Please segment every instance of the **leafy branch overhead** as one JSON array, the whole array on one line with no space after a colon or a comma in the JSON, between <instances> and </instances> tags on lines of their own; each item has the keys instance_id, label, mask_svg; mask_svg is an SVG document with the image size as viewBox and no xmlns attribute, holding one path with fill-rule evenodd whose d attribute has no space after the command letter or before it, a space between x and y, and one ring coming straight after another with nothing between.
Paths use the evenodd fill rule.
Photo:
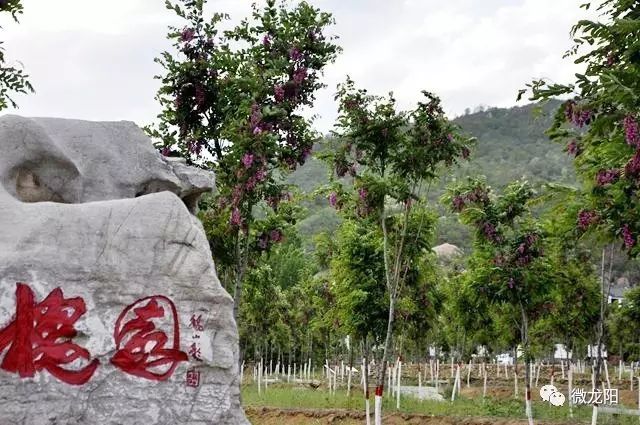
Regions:
<instances>
[{"instance_id":1,"label":"leafy branch overhead","mask_svg":"<svg viewBox=\"0 0 640 425\"><path fill-rule=\"evenodd\" d=\"M17 104L12 97L16 94L26 94L34 92L34 88L28 80L28 75L21 69L14 66L7 65L5 57L5 50L2 46L3 42L0 42L0 111L9 107L17 108ZM23 7L19 0L5 0L0 2L0 12L10 13L15 21L18 22L18 15L23 12Z\"/></svg>"}]
</instances>

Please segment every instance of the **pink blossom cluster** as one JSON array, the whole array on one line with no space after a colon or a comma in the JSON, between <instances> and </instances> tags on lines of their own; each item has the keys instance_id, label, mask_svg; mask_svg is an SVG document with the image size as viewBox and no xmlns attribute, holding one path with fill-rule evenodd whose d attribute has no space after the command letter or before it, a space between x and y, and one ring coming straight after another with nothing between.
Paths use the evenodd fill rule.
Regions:
<instances>
[{"instance_id":1,"label":"pink blossom cluster","mask_svg":"<svg viewBox=\"0 0 640 425\"><path fill-rule=\"evenodd\" d=\"M580 230L584 231L588 229L592 225L599 221L599 215L595 211L591 210L581 210L578 214L578 226Z\"/></svg>"},{"instance_id":2,"label":"pink blossom cluster","mask_svg":"<svg viewBox=\"0 0 640 425\"><path fill-rule=\"evenodd\" d=\"M627 249L631 249L636 243L636 241L630 228L627 224L624 224L621 230L621 232L625 246Z\"/></svg>"},{"instance_id":3,"label":"pink blossom cluster","mask_svg":"<svg viewBox=\"0 0 640 425\"><path fill-rule=\"evenodd\" d=\"M589 124L591 120L593 115L592 111L588 109L583 106L579 105L574 101L569 101L566 105L565 112L565 116L568 121L577 127L583 127Z\"/></svg>"},{"instance_id":4,"label":"pink blossom cluster","mask_svg":"<svg viewBox=\"0 0 640 425\"><path fill-rule=\"evenodd\" d=\"M620 175L620 170L616 169L612 169L604 170L599 170L596 176L596 182L598 186L604 186L615 182L619 179Z\"/></svg>"},{"instance_id":5,"label":"pink blossom cluster","mask_svg":"<svg viewBox=\"0 0 640 425\"><path fill-rule=\"evenodd\" d=\"M571 140L568 145L566 149L568 153L574 156L574 157L579 155L580 151L580 149L577 141L575 140Z\"/></svg>"},{"instance_id":6,"label":"pink blossom cluster","mask_svg":"<svg viewBox=\"0 0 640 425\"><path fill-rule=\"evenodd\" d=\"M640 147L640 126L637 120L633 115L630 114L625 117L623 121L623 125L625 136L626 141L630 146Z\"/></svg>"}]
</instances>

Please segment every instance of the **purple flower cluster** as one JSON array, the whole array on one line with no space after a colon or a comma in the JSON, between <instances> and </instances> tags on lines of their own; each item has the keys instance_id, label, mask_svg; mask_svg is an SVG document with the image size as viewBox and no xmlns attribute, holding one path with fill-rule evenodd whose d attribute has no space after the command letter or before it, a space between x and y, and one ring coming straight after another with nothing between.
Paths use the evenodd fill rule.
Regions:
<instances>
[{"instance_id":1,"label":"purple flower cluster","mask_svg":"<svg viewBox=\"0 0 640 425\"><path fill-rule=\"evenodd\" d=\"M635 178L640 176L640 150L638 150L631 159L625 166L625 176L628 178Z\"/></svg>"},{"instance_id":2,"label":"purple flower cluster","mask_svg":"<svg viewBox=\"0 0 640 425\"><path fill-rule=\"evenodd\" d=\"M256 172L255 177L256 181L258 182L262 182L266 180L267 176L267 171L265 168L261 168Z\"/></svg>"},{"instance_id":3,"label":"purple flower cluster","mask_svg":"<svg viewBox=\"0 0 640 425\"><path fill-rule=\"evenodd\" d=\"M188 150L191 154L200 155L203 146L200 142L193 140L191 140L187 142L187 148Z\"/></svg>"},{"instance_id":4,"label":"purple flower cluster","mask_svg":"<svg viewBox=\"0 0 640 425\"><path fill-rule=\"evenodd\" d=\"M335 208L337 204L337 195L335 192L331 192L328 197L328 199L330 206Z\"/></svg>"},{"instance_id":5,"label":"purple flower cluster","mask_svg":"<svg viewBox=\"0 0 640 425\"><path fill-rule=\"evenodd\" d=\"M359 104L355 99L350 99L352 98L345 100L343 103L343 108L348 111L358 108Z\"/></svg>"},{"instance_id":6,"label":"purple flower cluster","mask_svg":"<svg viewBox=\"0 0 640 425\"><path fill-rule=\"evenodd\" d=\"M567 121L578 127L583 127L589 124L593 115L591 111L579 105L574 101L569 101L566 105L565 112L565 116Z\"/></svg>"},{"instance_id":7,"label":"purple flower cluster","mask_svg":"<svg viewBox=\"0 0 640 425\"><path fill-rule=\"evenodd\" d=\"M635 245L636 241L631 231L631 230L627 224L624 224L621 230L622 235L623 239L626 249L630 249L631 248Z\"/></svg>"},{"instance_id":8,"label":"purple flower cluster","mask_svg":"<svg viewBox=\"0 0 640 425\"><path fill-rule=\"evenodd\" d=\"M367 197L368 193L367 189L363 187L362 187L358 189L358 193L360 200L365 201Z\"/></svg>"},{"instance_id":9,"label":"purple flower cluster","mask_svg":"<svg viewBox=\"0 0 640 425\"><path fill-rule=\"evenodd\" d=\"M285 90L283 86L281 85L276 85L274 88L274 95L276 102L280 103L280 102L284 101L285 97Z\"/></svg>"},{"instance_id":10,"label":"purple flower cluster","mask_svg":"<svg viewBox=\"0 0 640 425\"><path fill-rule=\"evenodd\" d=\"M466 205L465 198L465 197L458 195L453 198L452 202L454 211L459 212L463 210Z\"/></svg>"},{"instance_id":11,"label":"purple flower cluster","mask_svg":"<svg viewBox=\"0 0 640 425\"><path fill-rule=\"evenodd\" d=\"M531 263L532 260L542 255L542 251L534 246L539 239L539 235L532 233L525 236L523 241L521 242L516 250L515 257L515 263L518 267L522 267L526 266Z\"/></svg>"},{"instance_id":12,"label":"purple flower cluster","mask_svg":"<svg viewBox=\"0 0 640 425\"><path fill-rule=\"evenodd\" d=\"M166 146L161 149L161 154L164 156L169 156L169 155L171 151L169 147Z\"/></svg>"},{"instance_id":13,"label":"purple flower cluster","mask_svg":"<svg viewBox=\"0 0 640 425\"><path fill-rule=\"evenodd\" d=\"M508 281L508 286L511 290L512 289L515 287L515 281L513 277L510 277Z\"/></svg>"},{"instance_id":14,"label":"purple flower cluster","mask_svg":"<svg viewBox=\"0 0 640 425\"><path fill-rule=\"evenodd\" d=\"M197 84L195 87L195 97L196 103L199 109L203 109L206 99L206 95L204 87L202 84Z\"/></svg>"},{"instance_id":15,"label":"purple flower cluster","mask_svg":"<svg viewBox=\"0 0 640 425\"><path fill-rule=\"evenodd\" d=\"M598 222L599 218L598 214L594 211L590 210L581 210L578 214L578 226L580 230L584 231L588 229L592 225Z\"/></svg>"},{"instance_id":16,"label":"purple flower cluster","mask_svg":"<svg viewBox=\"0 0 640 425\"><path fill-rule=\"evenodd\" d=\"M271 47L272 41L271 36L267 34L267 35L264 36L262 42L264 47L269 48Z\"/></svg>"},{"instance_id":17,"label":"purple flower cluster","mask_svg":"<svg viewBox=\"0 0 640 425\"><path fill-rule=\"evenodd\" d=\"M598 186L604 186L615 182L619 179L620 175L620 170L616 169L612 169L606 170L603 169L598 172L596 176L596 182Z\"/></svg>"},{"instance_id":18,"label":"purple flower cluster","mask_svg":"<svg viewBox=\"0 0 640 425\"><path fill-rule=\"evenodd\" d=\"M303 58L303 54L302 53L297 47L294 47L289 50L289 56L292 61L298 61L302 59Z\"/></svg>"},{"instance_id":19,"label":"purple flower cluster","mask_svg":"<svg viewBox=\"0 0 640 425\"><path fill-rule=\"evenodd\" d=\"M275 242L279 242L282 241L283 237L283 236L280 230L276 229L272 230L271 229L270 235L269 233L271 241Z\"/></svg>"},{"instance_id":20,"label":"purple flower cluster","mask_svg":"<svg viewBox=\"0 0 640 425\"><path fill-rule=\"evenodd\" d=\"M489 222L484 222L481 226L481 231L485 238L491 242L496 243L500 242L501 238L495 225Z\"/></svg>"},{"instance_id":21,"label":"purple flower cluster","mask_svg":"<svg viewBox=\"0 0 640 425\"><path fill-rule=\"evenodd\" d=\"M295 84L299 85L303 83L306 78L308 74L308 69L305 67L300 67L294 72L293 76L293 80Z\"/></svg>"},{"instance_id":22,"label":"purple flower cluster","mask_svg":"<svg viewBox=\"0 0 640 425\"><path fill-rule=\"evenodd\" d=\"M574 156L575 156L579 155L580 151L580 149L577 141L575 140L573 140L568 144L566 149L568 153Z\"/></svg>"},{"instance_id":23,"label":"purple flower cluster","mask_svg":"<svg viewBox=\"0 0 640 425\"><path fill-rule=\"evenodd\" d=\"M187 43L191 41L195 38L195 31L191 28L185 28L181 33L181 41Z\"/></svg>"},{"instance_id":24,"label":"purple flower cluster","mask_svg":"<svg viewBox=\"0 0 640 425\"><path fill-rule=\"evenodd\" d=\"M640 126L638 122L635 117L629 114L625 117L623 121L623 125L624 129L626 142L631 146L640 147Z\"/></svg>"},{"instance_id":25,"label":"purple flower cluster","mask_svg":"<svg viewBox=\"0 0 640 425\"><path fill-rule=\"evenodd\" d=\"M242 162L245 168L248 169L253 165L254 157L254 155L250 153L245 153L242 158Z\"/></svg>"},{"instance_id":26,"label":"purple flower cluster","mask_svg":"<svg viewBox=\"0 0 640 425\"><path fill-rule=\"evenodd\" d=\"M232 210L232 213L230 219L230 224L234 226L239 226L242 224L242 220L240 212L238 208L237 207Z\"/></svg>"},{"instance_id":27,"label":"purple flower cluster","mask_svg":"<svg viewBox=\"0 0 640 425\"><path fill-rule=\"evenodd\" d=\"M467 205L467 203L485 203L489 201L488 192L480 187L476 187L471 191L466 194L456 195L452 200L452 206L454 211L459 212L463 210Z\"/></svg>"}]
</instances>

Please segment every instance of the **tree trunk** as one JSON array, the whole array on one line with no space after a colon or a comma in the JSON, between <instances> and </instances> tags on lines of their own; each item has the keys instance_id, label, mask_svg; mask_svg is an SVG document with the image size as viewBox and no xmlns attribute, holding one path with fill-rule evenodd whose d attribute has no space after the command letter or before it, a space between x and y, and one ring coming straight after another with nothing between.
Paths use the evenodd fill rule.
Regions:
<instances>
[{"instance_id":1,"label":"tree trunk","mask_svg":"<svg viewBox=\"0 0 640 425\"><path fill-rule=\"evenodd\" d=\"M601 285L600 314L597 327L597 338L596 345L597 355L596 360L594 386L593 390L600 387L602 365L603 361L602 352L602 342L604 338L604 322L608 299L608 290L606 289L605 268L605 258L606 248L603 248L602 252L601 273ZM609 284L611 280L611 270L613 259L613 245L610 245L609 277Z\"/></svg>"},{"instance_id":2,"label":"tree trunk","mask_svg":"<svg viewBox=\"0 0 640 425\"><path fill-rule=\"evenodd\" d=\"M386 373L388 354L391 346L393 331L393 327L395 308L396 297L395 293L391 293L390 296L388 322L384 348L382 358L378 370L375 393L375 400L374 421L375 425L382 425L382 401L385 377Z\"/></svg>"},{"instance_id":3,"label":"tree trunk","mask_svg":"<svg viewBox=\"0 0 640 425\"><path fill-rule=\"evenodd\" d=\"M365 400L366 425L370 425L370 415L369 392L369 384L368 379L369 373L368 365L369 361L368 354L368 338L365 337L363 349L363 363L362 368L363 376L363 380Z\"/></svg>"},{"instance_id":4,"label":"tree trunk","mask_svg":"<svg viewBox=\"0 0 640 425\"><path fill-rule=\"evenodd\" d=\"M524 367L525 371L524 375L525 379L525 409L529 425L533 425L533 420L531 400L530 370L530 363L528 343L528 317L523 305L520 303L522 318L522 324L521 335L524 359ZM517 347L516 349L516 358L517 356Z\"/></svg>"}]
</instances>

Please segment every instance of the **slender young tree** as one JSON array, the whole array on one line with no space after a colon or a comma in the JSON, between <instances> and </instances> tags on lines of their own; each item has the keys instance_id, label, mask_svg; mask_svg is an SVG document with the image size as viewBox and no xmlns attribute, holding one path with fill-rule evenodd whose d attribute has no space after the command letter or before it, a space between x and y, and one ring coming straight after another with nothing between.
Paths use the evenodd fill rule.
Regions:
<instances>
[{"instance_id":1,"label":"slender young tree","mask_svg":"<svg viewBox=\"0 0 640 425\"><path fill-rule=\"evenodd\" d=\"M462 136L454 125L447 120L437 97L423 90L424 100L411 112L398 112L392 93L386 98L369 95L365 90L357 89L353 81L349 79L338 88L339 116L335 134L340 147L330 157L336 175L341 178L350 175L355 183L349 188L345 188L340 181L335 181L333 190L329 195L329 202L338 207L350 205L342 210L354 219L370 223L378 229L381 238L384 269L384 281L389 307L382 355L378 366L375 397L375 424L381 424L383 390L387 365L391 351L397 302L405 287L410 270L414 268L417 257L430 248L428 237L430 222L420 205L426 202L425 187L439 175L443 168L450 166L460 157L468 156L471 140Z\"/></svg>"},{"instance_id":2,"label":"slender young tree","mask_svg":"<svg viewBox=\"0 0 640 425\"><path fill-rule=\"evenodd\" d=\"M515 182L506 187L501 195L493 195L489 187L481 180L469 179L469 181L450 188L445 198L453 211L460 214L460 218L464 223L473 227L476 231L474 250L464 279L472 286L480 296L494 304L511 306L513 313L512 320L518 324L525 365L525 410L529 423L533 425L530 384L530 328L543 312L548 299L548 295L553 284L552 269L542 253L545 235L539 223L531 216L527 203L533 197L534 193L527 183Z\"/></svg>"}]
</instances>

